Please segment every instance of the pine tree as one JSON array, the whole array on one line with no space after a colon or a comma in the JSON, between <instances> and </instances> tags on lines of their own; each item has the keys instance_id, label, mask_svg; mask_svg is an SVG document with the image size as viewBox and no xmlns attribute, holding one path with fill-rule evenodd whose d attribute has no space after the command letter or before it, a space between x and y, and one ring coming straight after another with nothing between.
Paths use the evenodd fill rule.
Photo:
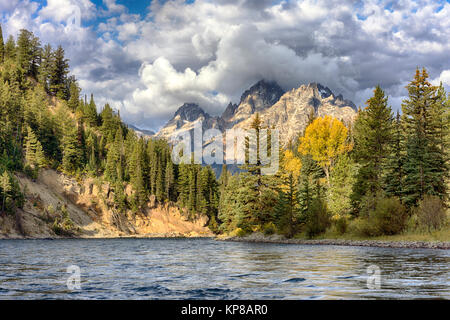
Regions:
<instances>
[{"instance_id":1,"label":"pine tree","mask_svg":"<svg viewBox=\"0 0 450 320\"><path fill-rule=\"evenodd\" d=\"M76 82L72 82L70 85L70 90L69 88L70 96L70 97L68 101L68 106L71 111L74 112L77 110L80 102L80 90Z\"/></svg>"},{"instance_id":2,"label":"pine tree","mask_svg":"<svg viewBox=\"0 0 450 320\"><path fill-rule=\"evenodd\" d=\"M277 194L275 181L272 176L262 175L262 169L263 165L259 147L260 145L260 139L263 139L262 132L262 122L257 112L250 126L256 134L256 145L251 145L249 139L246 139L246 163L240 168L246 171L239 175L240 187L238 193L242 211L235 217L238 221L237 226L245 230L249 230L253 226L264 224L272 219L274 207L276 202ZM253 155L256 163L250 163L251 155ZM270 145L270 133L267 138L268 145ZM272 151L268 148L269 153Z\"/></svg>"},{"instance_id":3,"label":"pine tree","mask_svg":"<svg viewBox=\"0 0 450 320\"><path fill-rule=\"evenodd\" d=\"M127 209L127 198L125 193L124 190L123 182L119 180L115 182L114 187L114 203L117 209L121 212L125 212Z\"/></svg>"},{"instance_id":4,"label":"pine tree","mask_svg":"<svg viewBox=\"0 0 450 320\"><path fill-rule=\"evenodd\" d=\"M69 66L68 61L65 57L64 49L59 45L58 48L54 51L53 56L53 60L50 77L50 91L53 95L57 95L63 99L68 99L68 92L66 92L66 86L67 76L69 72Z\"/></svg>"},{"instance_id":5,"label":"pine tree","mask_svg":"<svg viewBox=\"0 0 450 320\"><path fill-rule=\"evenodd\" d=\"M27 135L25 139L25 159L27 164L34 168L38 167L41 168L45 167L46 162L42 146L34 133L29 126L27 129Z\"/></svg>"},{"instance_id":6,"label":"pine tree","mask_svg":"<svg viewBox=\"0 0 450 320\"><path fill-rule=\"evenodd\" d=\"M96 126L98 122L98 116L96 106L93 95L92 93L91 96L89 104L85 105L85 112L84 112L86 119L86 123L87 123L92 127Z\"/></svg>"},{"instance_id":7,"label":"pine tree","mask_svg":"<svg viewBox=\"0 0 450 320\"><path fill-rule=\"evenodd\" d=\"M288 173L290 174L284 179L283 183L285 186L285 188L281 188L278 192L278 197L277 202L275 208L274 221L279 225L281 229L285 230L285 235L289 238L294 235L298 217L299 215L299 205L298 200L299 196L297 188L297 184L292 173Z\"/></svg>"},{"instance_id":8,"label":"pine tree","mask_svg":"<svg viewBox=\"0 0 450 320\"><path fill-rule=\"evenodd\" d=\"M301 163L302 163L299 180L298 192L298 196L300 208L300 222L304 222L305 217L306 213L310 210L313 200L320 199L324 196L324 191L320 181L324 178L324 172L322 168L314 161L310 155L302 156Z\"/></svg>"},{"instance_id":9,"label":"pine tree","mask_svg":"<svg viewBox=\"0 0 450 320\"><path fill-rule=\"evenodd\" d=\"M14 59L15 59L16 55L16 45L14 39L12 35L9 35L8 39L5 45L5 58Z\"/></svg>"},{"instance_id":10,"label":"pine tree","mask_svg":"<svg viewBox=\"0 0 450 320\"><path fill-rule=\"evenodd\" d=\"M66 172L73 173L80 169L82 165L83 161L83 155L79 145L78 134L78 130L76 124L71 125L64 128L64 134L62 142L63 148L62 166Z\"/></svg>"},{"instance_id":11,"label":"pine tree","mask_svg":"<svg viewBox=\"0 0 450 320\"><path fill-rule=\"evenodd\" d=\"M0 63L3 63L4 59L5 51L4 45L3 34L1 24L0 25Z\"/></svg>"},{"instance_id":12,"label":"pine tree","mask_svg":"<svg viewBox=\"0 0 450 320\"><path fill-rule=\"evenodd\" d=\"M38 68L40 61L40 44L39 39L34 36L32 32L22 29L19 34L17 42L17 60L20 67L23 71L25 75L29 75L37 78L37 74Z\"/></svg>"},{"instance_id":13,"label":"pine tree","mask_svg":"<svg viewBox=\"0 0 450 320\"><path fill-rule=\"evenodd\" d=\"M12 187L10 179L10 177L6 169L0 177L0 185L2 197L2 214L5 210L5 204L7 199L10 195L11 190L12 192Z\"/></svg>"},{"instance_id":14,"label":"pine tree","mask_svg":"<svg viewBox=\"0 0 450 320\"><path fill-rule=\"evenodd\" d=\"M434 103L431 108L430 115L429 134L432 142L431 155L431 164L433 168L433 179L435 183L437 195L444 199L448 198L447 189L447 181L449 177L449 167L448 163L450 146L449 142L450 124L450 113L449 102L447 99L447 95L441 82L440 85L437 89Z\"/></svg>"},{"instance_id":15,"label":"pine tree","mask_svg":"<svg viewBox=\"0 0 450 320\"><path fill-rule=\"evenodd\" d=\"M391 197L393 196L400 199L402 196L404 173L405 152L404 139L403 131L400 114L401 113L397 112L396 119L393 123L392 137L391 142L389 148L389 153L384 170L385 171L384 182L384 189L387 195Z\"/></svg>"},{"instance_id":16,"label":"pine tree","mask_svg":"<svg viewBox=\"0 0 450 320\"><path fill-rule=\"evenodd\" d=\"M105 174L106 178L113 182L117 180L123 180L123 172L124 174L123 165L123 137L122 130L123 129L119 128L116 133L114 141L109 144L106 163Z\"/></svg>"},{"instance_id":17,"label":"pine tree","mask_svg":"<svg viewBox=\"0 0 450 320\"><path fill-rule=\"evenodd\" d=\"M174 197L175 177L174 169L172 161L167 161L167 163L165 171L165 196L169 201L173 201Z\"/></svg>"},{"instance_id":18,"label":"pine tree","mask_svg":"<svg viewBox=\"0 0 450 320\"><path fill-rule=\"evenodd\" d=\"M50 78L52 71L53 66L54 64L53 53L52 48L50 44L46 44L48 45L45 45L41 52L41 60L39 68L38 77L39 82L42 84L45 89L47 93L50 93Z\"/></svg>"},{"instance_id":19,"label":"pine tree","mask_svg":"<svg viewBox=\"0 0 450 320\"><path fill-rule=\"evenodd\" d=\"M129 159L127 162L127 169L129 173L130 177L130 181L133 187L135 194L135 203L138 209L146 202L147 195L147 191L144 177L145 175L144 168L145 164L144 155L144 145L143 140L136 140L133 136L133 139L130 139L131 134L129 134L125 143L125 150L131 147L126 145L130 142L132 150L130 154Z\"/></svg>"},{"instance_id":20,"label":"pine tree","mask_svg":"<svg viewBox=\"0 0 450 320\"><path fill-rule=\"evenodd\" d=\"M404 100L402 105L404 130L406 138L406 159L404 167L405 176L403 192L405 203L410 206L415 205L425 195L436 195L442 198L446 195L442 177L445 172L443 165L442 153L439 147L439 134L433 115L435 106L438 99L436 94L437 88L427 81L428 75L424 68L421 73L417 68L414 79L407 87L409 95L408 99Z\"/></svg>"},{"instance_id":21,"label":"pine tree","mask_svg":"<svg viewBox=\"0 0 450 320\"><path fill-rule=\"evenodd\" d=\"M377 86L374 91L374 96L367 101L367 107L358 113L358 117L354 126L354 137L355 145L353 151L356 160L360 165L351 197L352 201L357 209L361 200L367 193L375 194L382 189L383 168L387 157L389 153L389 147L392 137L392 121L393 121L391 108L387 104L387 98L381 88Z\"/></svg>"}]
</instances>

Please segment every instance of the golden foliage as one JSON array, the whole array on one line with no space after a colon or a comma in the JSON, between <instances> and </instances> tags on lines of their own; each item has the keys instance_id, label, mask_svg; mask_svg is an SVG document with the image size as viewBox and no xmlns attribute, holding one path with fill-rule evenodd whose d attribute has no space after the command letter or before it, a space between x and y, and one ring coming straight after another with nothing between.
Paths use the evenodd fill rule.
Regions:
<instances>
[{"instance_id":1,"label":"golden foliage","mask_svg":"<svg viewBox=\"0 0 450 320\"><path fill-rule=\"evenodd\" d=\"M352 146L348 141L348 130L344 124L337 119L327 115L327 116L315 119L305 130L305 135L300 138L300 144L298 150L302 155L311 155L314 160L323 168L329 182L329 170L333 165L338 156L351 150Z\"/></svg>"},{"instance_id":2,"label":"golden foliage","mask_svg":"<svg viewBox=\"0 0 450 320\"><path fill-rule=\"evenodd\" d=\"M300 158L296 157L292 151L290 150L286 150L283 154L282 161L282 165L283 173L292 174L294 178L296 182L300 174L301 166L301 162Z\"/></svg>"}]
</instances>

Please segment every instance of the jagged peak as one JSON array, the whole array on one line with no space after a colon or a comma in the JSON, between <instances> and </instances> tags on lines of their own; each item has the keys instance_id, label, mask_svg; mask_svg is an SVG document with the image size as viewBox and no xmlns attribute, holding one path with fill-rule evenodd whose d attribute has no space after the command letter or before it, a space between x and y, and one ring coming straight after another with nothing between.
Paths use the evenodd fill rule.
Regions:
<instances>
[{"instance_id":1,"label":"jagged peak","mask_svg":"<svg viewBox=\"0 0 450 320\"><path fill-rule=\"evenodd\" d=\"M269 81L262 79L252 86L242 94L240 102L242 103L248 96L253 95L263 95L265 99L272 101L276 99L275 103L285 92L275 81Z\"/></svg>"},{"instance_id":2,"label":"jagged peak","mask_svg":"<svg viewBox=\"0 0 450 320\"><path fill-rule=\"evenodd\" d=\"M197 119L201 116L206 117L204 118L209 118L209 114L206 113L198 104L194 103L185 103L180 107L178 109L174 114L174 118L178 116L182 119L184 120L193 121Z\"/></svg>"},{"instance_id":3,"label":"jagged peak","mask_svg":"<svg viewBox=\"0 0 450 320\"><path fill-rule=\"evenodd\" d=\"M238 105L231 102L230 102L226 108L225 109L221 116L222 119L226 121L233 116L238 107Z\"/></svg>"}]
</instances>

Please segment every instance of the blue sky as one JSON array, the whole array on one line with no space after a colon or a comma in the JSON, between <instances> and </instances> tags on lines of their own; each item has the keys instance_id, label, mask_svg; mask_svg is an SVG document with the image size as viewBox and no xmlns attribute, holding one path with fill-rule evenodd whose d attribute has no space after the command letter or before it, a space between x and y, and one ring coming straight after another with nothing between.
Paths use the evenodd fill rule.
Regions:
<instances>
[{"instance_id":1,"label":"blue sky","mask_svg":"<svg viewBox=\"0 0 450 320\"><path fill-rule=\"evenodd\" d=\"M0 15L4 36L15 35L22 27L31 30L45 43L62 44L70 61L72 71L86 94L94 93L99 108L107 102L120 111L125 121L144 128L158 130L184 102L195 102L212 115L219 115L230 101L237 103L242 92L260 79L275 80L286 90L311 82L318 82L362 106L378 83L385 89L394 110L399 108L406 94L405 86L411 79L416 67L426 67L433 82L437 84L442 81L448 91L450 83L450 0L405 0L393 1L371 0L363 1L343 0L198 0L194 1L176 0L155 1L118 0L0 0Z\"/></svg>"}]
</instances>

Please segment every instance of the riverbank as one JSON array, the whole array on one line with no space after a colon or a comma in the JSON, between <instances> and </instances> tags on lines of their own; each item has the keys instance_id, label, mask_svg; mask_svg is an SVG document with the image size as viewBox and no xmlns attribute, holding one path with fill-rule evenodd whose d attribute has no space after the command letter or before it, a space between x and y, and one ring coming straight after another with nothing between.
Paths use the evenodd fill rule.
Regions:
<instances>
[{"instance_id":1,"label":"riverbank","mask_svg":"<svg viewBox=\"0 0 450 320\"><path fill-rule=\"evenodd\" d=\"M255 233L242 237L232 236L219 236L215 240L224 241L258 243L292 244L307 245L325 245L348 246L373 247L394 248L420 248L437 249L450 250L450 241L411 241L397 240L393 241L385 240L364 240L342 239L314 239L310 240L304 239L298 239L294 238L288 239L280 235L274 235L266 236L261 233Z\"/></svg>"},{"instance_id":2,"label":"riverbank","mask_svg":"<svg viewBox=\"0 0 450 320\"><path fill-rule=\"evenodd\" d=\"M213 233L207 226L209 218L203 214L197 214L194 218L190 217L186 210L181 209L173 203L157 203L155 196L150 196L147 203L137 212L128 209L119 213L114 202L114 193L109 183L101 180L89 178L79 181L60 172L48 169L40 171L38 178L33 180L21 173L16 174L17 180L24 195L25 201L23 208L18 208L15 213L0 213L0 239L93 238L117 238L126 237L149 238L162 237L166 238L183 237L212 237ZM131 186L125 187L125 192L128 197L132 196Z\"/></svg>"},{"instance_id":3,"label":"riverbank","mask_svg":"<svg viewBox=\"0 0 450 320\"><path fill-rule=\"evenodd\" d=\"M60 236L56 235L52 236L35 236L31 237L27 236L18 236L12 235L12 236L0 234L0 240L51 240L72 239L76 240L93 239L103 239L107 240L112 239L180 239L211 238L215 238L210 234L199 234L194 232L185 234L183 233L172 232L170 233L153 233L149 234L129 235L123 235L119 236L115 235L97 236L73 235L75 236Z\"/></svg>"}]
</instances>

